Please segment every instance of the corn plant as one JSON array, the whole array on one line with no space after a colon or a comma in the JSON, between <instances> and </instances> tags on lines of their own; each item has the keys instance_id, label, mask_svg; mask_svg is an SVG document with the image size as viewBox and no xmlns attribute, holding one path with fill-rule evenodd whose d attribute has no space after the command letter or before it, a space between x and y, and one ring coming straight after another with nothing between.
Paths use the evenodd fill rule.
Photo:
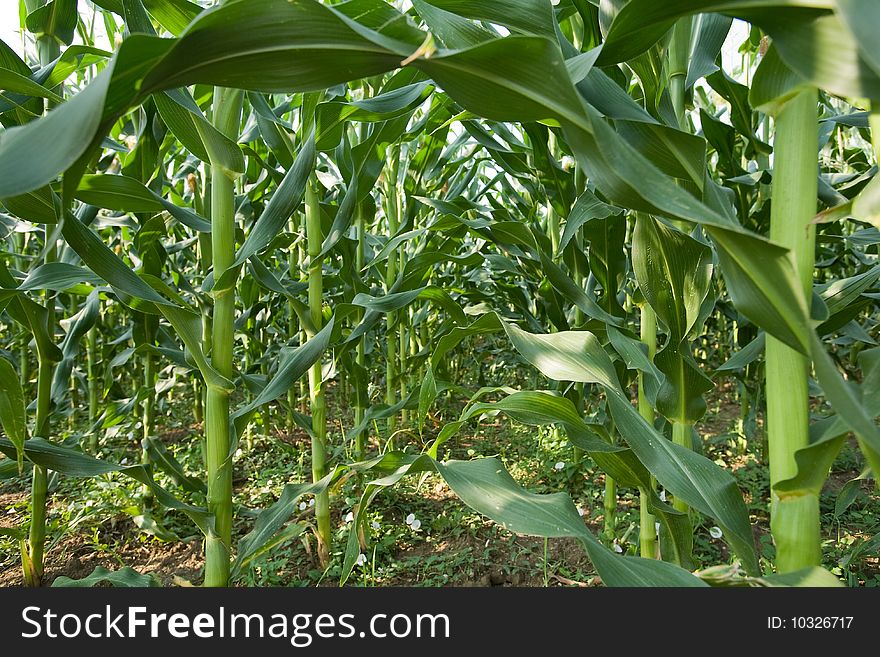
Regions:
<instances>
[{"instance_id":1,"label":"corn plant","mask_svg":"<svg viewBox=\"0 0 880 657\"><path fill-rule=\"evenodd\" d=\"M410 474L439 476L464 503L517 534L578 539L606 585L663 585L837 583L821 566L819 495L830 467L850 433L872 472L880 465L877 395L877 254L876 153L869 152L880 94L879 12L870 1L719 0L705 1L479 0L348 1L29 0L22 5L28 44L22 56L0 43L0 184L5 250L0 261L2 341L0 405L4 478L32 471L28 534L18 530L25 581L41 584L49 476L91 477L120 472L138 484L141 529L174 541L161 520L166 510L182 511L204 536L205 586L225 586L249 568L257 556L297 537L313 536L318 565L328 570L338 547L344 583L370 539L367 510L380 492ZM586 526L567 493L536 494L522 488L498 459L443 460L458 434L486 415L551 429L574 447L578 466L602 472L604 528L599 538ZM761 441L747 423L765 396L774 574L765 571L742 493L730 471L702 453L706 394L731 373L740 378L743 440ZM233 494L233 466L241 449L259 449L252 435L258 418L265 436L302 431L310 473L263 510L241 509ZM203 470L194 477L157 438L158 408L177 403L182 388L201 435ZM736 563L729 571L695 571L693 524L704 516L719 527ZM137 465L116 463L100 438L128 413L138 413ZM620 555L619 496L628 489L639 496L639 556ZM721 52L734 18L749 23L742 84L721 67ZM332 515L342 484L354 478L359 494L345 546L333 545ZM531 378L488 385L485 375L487 344ZM102 21L113 52L96 46L95 23ZM243 537L232 530L237 518L256 518ZM312 515L296 515L306 495L316 498ZM38 380L32 382L29 341L36 344ZM336 431L335 418L351 407L351 424ZM448 415L452 398L464 402L460 414ZM439 432L429 432L429 417L441 415ZM61 413L75 429L62 436Z\"/></svg>"}]
</instances>

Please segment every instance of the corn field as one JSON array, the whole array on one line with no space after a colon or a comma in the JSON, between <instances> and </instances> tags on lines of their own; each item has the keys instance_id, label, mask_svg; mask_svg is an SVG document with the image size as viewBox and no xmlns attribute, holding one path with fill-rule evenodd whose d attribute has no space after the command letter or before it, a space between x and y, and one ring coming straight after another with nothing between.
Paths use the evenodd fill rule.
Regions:
<instances>
[{"instance_id":1,"label":"corn field","mask_svg":"<svg viewBox=\"0 0 880 657\"><path fill-rule=\"evenodd\" d=\"M480 583L482 563L492 584L647 586L880 586L880 497L875 481L880 462L880 231L880 112L880 3L873 0L226 0L8 0L0 45L0 488L0 563L3 585L349 585ZM127 556L186 552L193 570L172 577ZM560 557L553 547L574 545L578 556ZM71 572L72 557L90 567Z\"/></svg>"}]
</instances>

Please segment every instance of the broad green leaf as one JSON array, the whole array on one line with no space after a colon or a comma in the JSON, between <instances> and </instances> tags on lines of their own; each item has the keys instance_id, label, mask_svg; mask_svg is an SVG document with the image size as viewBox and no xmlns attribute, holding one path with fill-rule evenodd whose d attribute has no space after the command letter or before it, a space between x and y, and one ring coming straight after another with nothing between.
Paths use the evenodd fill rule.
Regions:
<instances>
[{"instance_id":1,"label":"broad green leaf","mask_svg":"<svg viewBox=\"0 0 880 657\"><path fill-rule=\"evenodd\" d=\"M764 350L766 341L766 334L760 331L758 336L747 345L735 353L723 364L715 368L715 372L720 372L733 371L742 369L760 357Z\"/></svg>"},{"instance_id":2,"label":"broad green leaf","mask_svg":"<svg viewBox=\"0 0 880 657\"><path fill-rule=\"evenodd\" d=\"M234 263L220 277L215 283L215 289L222 290L231 288L238 274L238 267L251 257L266 247L281 231L287 227L290 216L296 211L303 199L307 182L313 170L316 156L314 136L310 135L301 148L292 167L286 174L266 207L237 253Z\"/></svg>"},{"instance_id":3,"label":"broad green leaf","mask_svg":"<svg viewBox=\"0 0 880 657\"><path fill-rule=\"evenodd\" d=\"M95 325L100 313L100 302L97 290L93 290L87 298L82 308L69 318L67 332L62 342L61 347L63 358L54 369L51 391L52 400L57 403L63 399L68 392L70 385L70 379L73 369L74 361L79 353L82 341L88 331ZM45 266L63 263L47 263Z\"/></svg>"},{"instance_id":4,"label":"broad green leaf","mask_svg":"<svg viewBox=\"0 0 880 657\"><path fill-rule=\"evenodd\" d=\"M46 290L63 291L83 283L95 285L103 284L103 280L85 268L63 262L51 262L40 265L29 271L27 276L18 289L22 291L39 290Z\"/></svg>"},{"instance_id":5,"label":"broad green leaf","mask_svg":"<svg viewBox=\"0 0 880 657\"><path fill-rule=\"evenodd\" d=\"M712 253L710 248L684 233L674 229L647 215L639 215L633 236L632 261L640 291L670 332L670 344L677 345L684 341L696 322L703 301L708 293L712 275Z\"/></svg>"},{"instance_id":6,"label":"broad green leaf","mask_svg":"<svg viewBox=\"0 0 880 657\"><path fill-rule=\"evenodd\" d=\"M749 103L756 109L773 115L778 114L785 102L795 96L808 82L785 64L779 56L775 46L771 45L758 66L749 93Z\"/></svg>"},{"instance_id":7,"label":"broad green leaf","mask_svg":"<svg viewBox=\"0 0 880 657\"><path fill-rule=\"evenodd\" d=\"M23 219L36 223L53 224L57 223L61 212L60 200L48 185L21 195L2 199L3 204L9 212Z\"/></svg>"},{"instance_id":8,"label":"broad green leaf","mask_svg":"<svg viewBox=\"0 0 880 657\"><path fill-rule=\"evenodd\" d=\"M708 76L717 71L718 67L715 63L721 52L722 47L730 30L732 18L718 14L706 13L695 17L693 27L693 33L686 81L685 86L689 89L701 78Z\"/></svg>"},{"instance_id":9,"label":"broad green leaf","mask_svg":"<svg viewBox=\"0 0 880 657\"><path fill-rule=\"evenodd\" d=\"M5 68L0 68L0 89L9 92L48 99L56 103L60 103L64 100L53 92L25 75L20 74Z\"/></svg>"},{"instance_id":10,"label":"broad green leaf","mask_svg":"<svg viewBox=\"0 0 880 657\"><path fill-rule=\"evenodd\" d=\"M707 406L703 395L715 387L713 383L699 368L689 353L681 351L688 346L682 345L677 349L670 345L655 355L654 363L664 376L664 381L661 385L657 395L656 407L659 412L671 421L692 425L705 415Z\"/></svg>"},{"instance_id":11,"label":"broad green leaf","mask_svg":"<svg viewBox=\"0 0 880 657\"><path fill-rule=\"evenodd\" d=\"M313 337L302 345L295 348L282 348L280 356L280 362L278 370L262 391L248 404L233 413L232 419L237 426L247 419L252 412L261 406L282 396L307 372L311 365L318 361L329 346L335 319L331 318L329 322Z\"/></svg>"},{"instance_id":12,"label":"broad green leaf","mask_svg":"<svg viewBox=\"0 0 880 657\"><path fill-rule=\"evenodd\" d=\"M673 443L662 436L642 417L621 390L610 359L596 337L587 331L566 331L545 335L534 335L504 322L504 327L514 347L546 376L553 379L600 384L604 390L617 428L637 457L667 490L691 506L715 519L750 573L757 573L758 565L747 510L735 480L727 471L703 456Z\"/></svg>"},{"instance_id":13,"label":"broad green leaf","mask_svg":"<svg viewBox=\"0 0 880 657\"><path fill-rule=\"evenodd\" d=\"M420 431L424 430L425 423L428 412L435 400L437 395L437 387L432 367L429 362L420 387L419 399L418 420Z\"/></svg>"},{"instance_id":14,"label":"broad green leaf","mask_svg":"<svg viewBox=\"0 0 880 657\"><path fill-rule=\"evenodd\" d=\"M126 567L116 571L111 571L101 566L97 566L92 573L84 578L77 580L64 576L56 577L51 587L91 587L101 584L109 584L115 587L133 588L156 587L160 586L155 576L151 574L142 574L129 567Z\"/></svg>"},{"instance_id":15,"label":"broad green leaf","mask_svg":"<svg viewBox=\"0 0 880 657\"><path fill-rule=\"evenodd\" d=\"M24 397L19 376L7 359L0 357L0 423L7 436L15 448L18 467L20 474L23 467L24 457L24 445L27 438L27 424Z\"/></svg>"},{"instance_id":16,"label":"broad green leaf","mask_svg":"<svg viewBox=\"0 0 880 657\"><path fill-rule=\"evenodd\" d=\"M304 0L294 3L283 0L232 0L203 12L193 21L167 54L143 79L144 93L198 82L257 91L285 93L323 89L349 80L370 77L397 67L417 44L405 44L386 38L361 27L337 11L314 0Z\"/></svg>"},{"instance_id":17,"label":"broad green leaf","mask_svg":"<svg viewBox=\"0 0 880 657\"><path fill-rule=\"evenodd\" d=\"M186 474L183 466L168 450L160 439L150 435L141 443L149 456L150 462L164 472L179 486L188 491L206 493L206 484L200 480Z\"/></svg>"},{"instance_id":18,"label":"broad green leaf","mask_svg":"<svg viewBox=\"0 0 880 657\"><path fill-rule=\"evenodd\" d=\"M68 45L72 42L78 18L77 7L77 0L47 0L49 1L27 15L26 24L27 30L38 36L43 35L54 38Z\"/></svg>"},{"instance_id":19,"label":"broad green leaf","mask_svg":"<svg viewBox=\"0 0 880 657\"><path fill-rule=\"evenodd\" d=\"M38 356L41 362L48 363L56 363L62 360L63 356L62 351L54 344L54 335L50 334L48 322L48 312L45 307L33 301L24 295L15 295L6 307L7 313L17 322L28 330L34 338L37 348Z\"/></svg>"},{"instance_id":20,"label":"broad green leaf","mask_svg":"<svg viewBox=\"0 0 880 657\"><path fill-rule=\"evenodd\" d=\"M63 235L69 246L79 255L92 271L114 288L130 296L158 306L173 306L142 279L112 251L96 233L81 223L79 219L71 213L67 213L63 225ZM151 306L146 306L143 311L149 310Z\"/></svg>"},{"instance_id":21,"label":"broad green leaf","mask_svg":"<svg viewBox=\"0 0 880 657\"><path fill-rule=\"evenodd\" d=\"M168 212L182 223L198 231L210 232L211 224L190 209L175 205L133 178L120 175L84 175L81 180L78 188L75 193L76 198L87 204L116 211L131 212Z\"/></svg>"},{"instance_id":22,"label":"broad green leaf","mask_svg":"<svg viewBox=\"0 0 880 657\"><path fill-rule=\"evenodd\" d=\"M245 171L245 161L240 147L234 142L220 132L206 119L188 91L184 89L176 89L154 94L153 99L163 120L172 132L186 148L204 162L219 167L231 175Z\"/></svg>"},{"instance_id":23,"label":"broad green leaf","mask_svg":"<svg viewBox=\"0 0 880 657\"><path fill-rule=\"evenodd\" d=\"M92 141L101 121L101 111L114 68L112 64L103 71L82 91L41 118L23 126L9 128L0 134L0 198L20 195L48 184L75 162ZM51 154L51 157L34 157L33 153Z\"/></svg>"},{"instance_id":24,"label":"broad green leaf","mask_svg":"<svg viewBox=\"0 0 880 657\"><path fill-rule=\"evenodd\" d=\"M555 39L555 19L551 3L543 0L431 0L431 4L448 12L458 14L467 18L506 26L517 32L525 34L541 35Z\"/></svg>"},{"instance_id":25,"label":"broad green leaf","mask_svg":"<svg viewBox=\"0 0 880 657\"><path fill-rule=\"evenodd\" d=\"M41 438L32 438L25 443L24 451L27 459L33 463L64 475L75 477L90 477L118 472L122 473L149 487L158 502L167 508L183 512L207 535L213 532L213 517L204 509L181 502L154 481L144 465L125 466L95 458L76 450L51 443ZM13 456L15 448L10 441L0 438L0 451Z\"/></svg>"},{"instance_id":26,"label":"broad green leaf","mask_svg":"<svg viewBox=\"0 0 880 657\"><path fill-rule=\"evenodd\" d=\"M408 474L435 471L442 477L450 488L465 504L515 533L548 537L568 537L580 540L606 586L704 586L703 582L678 566L661 561L616 555L598 541L587 528L568 495L564 493L541 495L525 491L511 476L500 461L494 458L439 462L425 455L414 458L392 453L386 456L388 475L370 482L359 507L355 523L361 522L367 505L379 488L392 485ZM343 569L343 583L351 572L357 552L357 541L350 538ZM384 465L380 461L376 470Z\"/></svg>"}]
</instances>

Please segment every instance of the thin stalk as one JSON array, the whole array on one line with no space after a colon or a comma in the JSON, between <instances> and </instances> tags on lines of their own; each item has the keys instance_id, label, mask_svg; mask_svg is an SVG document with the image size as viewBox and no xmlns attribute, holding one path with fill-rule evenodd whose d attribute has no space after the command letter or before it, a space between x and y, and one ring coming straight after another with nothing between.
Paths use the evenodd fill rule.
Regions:
<instances>
[{"instance_id":1,"label":"thin stalk","mask_svg":"<svg viewBox=\"0 0 880 657\"><path fill-rule=\"evenodd\" d=\"M766 397L771 489L771 529L777 550L776 568L780 572L788 572L820 564L821 559L819 502L818 495L805 491L780 497L775 490L777 484L794 476L797 472L795 453L809 444L809 395L808 382L810 363L807 357L769 335L766 339ZM817 187L817 92L815 87L803 90L783 107L776 118L770 238L791 250L806 300L810 299L815 256L815 225L811 223L816 211Z\"/></svg>"},{"instance_id":2,"label":"thin stalk","mask_svg":"<svg viewBox=\"0 0 880 657\"><path fill-rule=\"evenodd\" d=\"M669 87L670 98L681 129L686 129L685 100L685 88L690 56L690 48L692 24L692 17L686 16L678 20L673 27L673 33L670 43L668 53Z\"/></svg>"},{"instance_id":3,"label":"thin stalk","mask_svg":"<svg viewBox=\"0 0 880 657\"><path fill-rule=\"evenodd\" d=\"M98 328L97 323L89 331L87 335L86 351L87 367L88 397L88 414L90 428L96 422L98 415L99 391L99 382L96 367L96 362L98 358L99 349L98 342ZM98 449L98 431L93 431L90 438L89 450L92 455L96 454Z\"/></svg>"},{"instance_id":4,"label":"thin stalk","mask_svg":"<svg viewBox=\"0 0 880 657\"><path fill-rule=\"evenodd\" d=\"M652 490L640 489L640 530L639 534L640 546L640 555L645 558L656 558L656 540L655 517L650 513L648 499L655 488L653 476L651 478L651 486ZM647 346L649 359L653 360L656 351L657 337L657 326L656 315L650 304L644 303L641 308L640 327L640 339ZM653 427L655 417L654 410L645 392L643 373L639 370L638 377L638 407L640 415Z\"/></svg>"},{"instance_id":5,"label":"thin stalk","mask_svg":"<svg viewBox=\"0 0 880 657\"><path fill-rule=\"evenodd\" d=\"M29 345L30 339L26 332L22 332L19 344L19 368L23 390L28 391L30 380L30 354ZM24 255L27 247L27 233L16 233L16 253ZM24 257L16 257L17 266L20 271L26 271L26 261Z\"/></svg>"},{"instance_id":6,"label":"thin stalk","mask_svg":"<svg viewBox=\"0 0 880 657\"><path fill-rule=\"evenodd\" d=\"M386 403L390 406L396 402L397 392L398 362L397 311L388 311L386 318ZM389 236L393 237L397 232L399 227L398 193L397 189L400 159L399 147L393 147L389 157L389 165L386 170L386 178L385 197L386 205L385 210L388 226ZM388 256L385 277L386 292L392 287L397 276L397 255L393 253ZM390 439L396 428L396 416L391 415L387 421L387 428Z\"/></svg>"},{"instance_id":7,"label":"thin stalk","mask_svg":"<svg viewBox=\"0 0 880 657\"><path fill-rule=\"evenodd\" d=\"M205 421L205 388L200 377L195 376L193 380L193 419L199 424ZM208 273L208 266L211 261L211 235L207 233L199 233L198 249L199 267L203 276ZM193 197L193 204L197 213L205 217L205 204L199 184L199 178L192 172L187 178ZM211 335L211 311L205 303L201 308L202 316L202 347L206 353L210 353Z\"/></svg>"},{"instance_id":8,"label":"thin stalk","mask_svg":"<svg viewBox=\"0 0 880 657\"><path fill-rule=\"evenodd\" d=\"M146 396L143 403L142 413L143 437L141 463L148 466L151 462L147 447L148 441L153 435L156 397L155 389L156 383L156 375L154 357L149 351L145 351L143 357L144 385L146 389ZM156 321L153 316L146 316L144 325L145 333L145 341L147 345L152 345L155 340ZM146 513L152 504L152 491L148 486L144 486L141 493L143 509Z\"/></svg>"},{"instance_id":9,"label":"thin stalk","mask_svg":"<svg viewBox=\"0 0 880 657\"><path fill-rule=\"evenodd\" d=\"M356 223L357 242L356 265L358 272L362 271L365 264L365 257L364 253L365 243L363 208L359 206L357 210ZM367 393L365 389L366 382L357 382L358 389L356 393L355 414L355 426L360 426L365 417L366 412L365 401ZM356 347L356 364L362 368L362 373L366 372L365 343L365 336L361 336L358 340ZM365 456L366 444L366 431L359 431L356 437L355 452L358 460L362 460ZM360 309L357 316L359 322L363 318L364 310Z\"/></svg>"},{"instance_id":10,"label":"thin stalk","mask_svg":"<svg viewBox=\"0 0 880 657\"><path fill-rule=\"evenodd\" d=\"M603 501L604 513L604 518L603 533L606 539L610 542L614 540L617 521L616 515L617 507L617 485L615 480L606 473L605 480ZM614 441L615 429L614 423L612 419L609 429L609 433Z\"/></svg>"},{"instance_id":11,"label":"thin stalk","mask_svg":"<svg viewBox=\"0 0 880 657\"><path fill-rule=\"evenodd\" d=\"M208 487L207 499L209 512L214 515L215 533L206 537L205 586L224 586L228 585L232 519L232 467L230 451L229 391L215 386L208 386L207 395L205 432ZM232 265L235 255L234 185L232 179L220 167L212 166L211 177L212 258L214 273L218 277ZM234 378L233 355L235 286L215 293L211 336L212 340L211 365L223 376L230 380ZM217 87L214 91L213 108L213 124L220 132L233 139L237 138L242 106L242 91Z\"/></svg>"},{"instance_id":12,"label":"thin stalk","mask_svg":"<svg viewBox=\"0 0 880 657\"><path fill-rule=\"evenodd\" d=\"M408 334L411 324L411 307L408 309L405 308L398 312L399 359L400 363L399 372L399 385L400 399L406 399L408 388ZM401 409L401 421L403 426L406 426L408 422L408 413L406 409ZM404 253L402 247L400 253L400 261L399 266L401 272L405 266Z\"/></svg>"},{"instance_id":13,"label":"thin stalk","mask_svg":"<svg viewBox=\"0 0 880 657\"><path fill-rule=\"evenodd\" d=\"M294 412L297 406L297 394L295 386L291 386L288 392L287 399L288 403L287 426L287 430L292 435L295 428ZM291 338L299 332L299 324L293 303L288 301L288 334ZM299 267L298 256L298 249L290 248L288 251L288 275L292 281L296 273ZM294 218L290 217L288 229L292 235L296 233L296 224Z\"/></svg>"},{"instance_id":14,"label":"thin stalk","mask_svg":"<svg viewBox=\"0 0 880 657\"><path fill-rule=\"evenodd\" d=\"M323 279L322 270L323 258L319 257L323 240L319 200L316 187L316 181L312 179L306 190L306 227L309 259L308 278L308 292L310 316L314 331L319 331L323 323L322 309L323 301ZM313 481L317 482L326 475L326 406L322 378L322 364L319 358L309 370L309 385L313 435L311 443ZM331 536L329 494L326 490L316 495L315 514L317 528L316 535L318 544L317 551L322 568L329 564Z\"/></svg>"}]
</instances>

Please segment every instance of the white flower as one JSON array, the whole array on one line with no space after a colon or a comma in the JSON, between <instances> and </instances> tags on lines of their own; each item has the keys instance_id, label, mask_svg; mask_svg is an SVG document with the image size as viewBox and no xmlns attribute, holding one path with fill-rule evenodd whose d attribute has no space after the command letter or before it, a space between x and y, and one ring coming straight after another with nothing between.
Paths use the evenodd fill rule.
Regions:
<instances>
[{"instance_id":1,"label":"white flower","mask_svg":"<svg viewBox=\"0 0 880 657\"><path fill-rule=\"evenodd\" d=\"M377 521L372 521L371 524L372 529L377 530L379 530L381 526L380 525Z\"/></svg>"},{"instance_id":2,"label":"white flower","mask_svg":"<svg viewBox=\"0 0 880 657\"><path fill-rule=\"evenodd\" d=\"M560 471L564 469L565 467L565 462L560 461L555 464L554 467L555 470Z\"/></svg>"},{"instance_id":3,"label":"white flower","mask_svg":"<svg viewBox=\"0 0 880 657\"><path fill-rule=\"evenodd\" d=\"M658 537L659 537L661 524L659 522L655 522L655 532Z\"/></svg>"},{"instance_id":4,"label":"white flower","mask_svg":"<svg viewBox=\"0 0 880 657\"><path fill-rule=\"evenodd\" d=\"M717 539L721 538L722 536L722 531L719 527L715 526L714 526L709 529L709 533L712 538Z\"/></svg>"},{"instance_id":5,"label":"white flower","mask_svg":"<svg viewBox=\"0 0 880 657\"><path fill-rule=\"evenodd\" d=\"M417 530L420 528L421 524L420 520L416 519L414 519L410 526L413 530Z\"/></svg>"},{"instance_id":6,"label":"white flower","mask_svg":"<svg viewBox=\"0 0 880 657\"><path fill-rule=\"evenodd\" d=\"M307 502L301 502L299 505L299 510L301 511L305 511L308 507L309 506L305 503Z\"/></svg>"},{"instance_id":7,"label":"white flower","mask_svg":"<svg viewBox=\"0 0 880 657\"><path fill-rule=\"evenodd\" d=\"M585 511L583 507L581 506L577 506L577 511L579 515L579 516L583 517L585 515Z\"/></svg>"},{"instance_id":8,"label":"white flower","mask_svg":"<svg viewBox=\"0 0 880 657\"><path fill-rule=\"evenodd\" d=\"M315 499L313 498L309 500L308 506L311 507L315 505Z\"/></svg>"},{"instance_id":9,"label":"white flower","mask_svg":"<svg viewBox=\"0 0 880 657\"><path fill-rule=\"evenodd\" d=\"M361 552L357 558L356 563L357 566L362 566L367 563L367 558L365 554Z\"/></svg>"},{"instance_id":10,"label":"white flower","mask_svg":"<svg viewBox=\"0 0 880 657\"><path fill-rule=\"evenodd\" d=\"M408 525L412 525L415 521L416 519L414 513L409 513L411 514L408 514L404 522Z\"/></svg>"},{"instance_id":11,"label":"white flower","mask_svg":"<svg viewBox=\"0 0 880 657\"><path fill-rule=\"evenodd\" d=\"M613 548L616 553L623 553L623 549L619 544L615 542L613 545Z\"/></svg>"},{"instance_id":12,"label":"white flower","mask_svg":"<svg viewBox=\"0 0 880 657\"><path fill-rule=\"evenodd\" d=\"M667 500L666 496L666 492L665 490L661 490L659 494L661 501L666 502Z\"/></svg>"},{"instance_id":13,"label":"white flower","mask_svg":"<svg viewBox=\"0 0 880 657\"><path fill-rule=\"evenodd\" d=\"M353 521L354 517L352 512L348 512L344 518L344 522L348 523Z\"/></svg>"}]
</instances>

